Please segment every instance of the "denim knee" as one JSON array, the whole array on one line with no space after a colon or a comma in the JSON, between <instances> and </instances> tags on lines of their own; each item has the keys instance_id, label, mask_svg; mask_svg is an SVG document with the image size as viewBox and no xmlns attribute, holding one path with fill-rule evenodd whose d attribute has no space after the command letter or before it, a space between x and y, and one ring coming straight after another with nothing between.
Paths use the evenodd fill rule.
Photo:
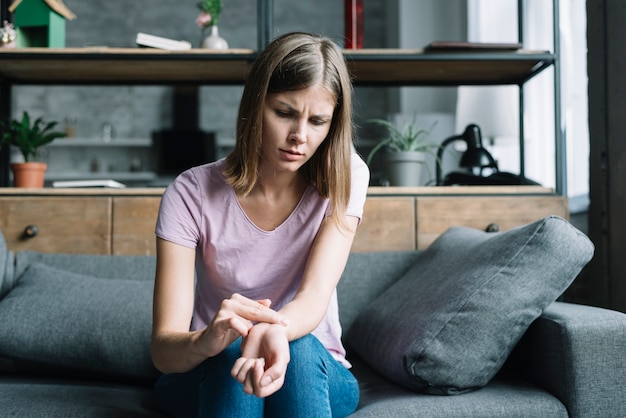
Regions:
<instances>
[{"instance_id":1,"label":"denim knee","mask_svg":"<svg viewBox=\"0 0 626 418\"><path fill-rule=\"evenodd\" d=\"M283 388L266 400L266 417L282 416L314 418L331 417L339 417L348 415L355 410L359 397L358 384L350 372L330 354L317 338L312 335L308 335L290 343L290 349L291 359L287 369Z\"/></svg>"}]
</instances>

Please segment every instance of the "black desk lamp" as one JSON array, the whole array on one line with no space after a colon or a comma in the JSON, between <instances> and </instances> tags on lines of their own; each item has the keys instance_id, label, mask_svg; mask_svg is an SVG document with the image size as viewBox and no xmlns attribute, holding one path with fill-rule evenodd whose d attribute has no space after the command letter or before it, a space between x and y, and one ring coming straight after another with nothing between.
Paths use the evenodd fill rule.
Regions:
<instances>
[{"instance_id":1,"label":"black desk lamp","mask_svg":"<svg viewBox=\"0 0 626 418\"><path fill-rule=\"evenodd\" d=\"M522 178L518 175L504 172L499 172L497 163L488 151L483 147L480 128L475 124L470 124L466 128L463 134L450 137L443 141L438 150L436 165L436 183L438 186L445 185L518 185L522 184L529 185L537 185L538 183ZM462 156L459 163L460 167L469 169L469 172L454 172L447 174L442 180L442 163L443 153L446 147L451 143L458 140L466 141L467 149ZM484 176L483 172L486 168L491 169L488 175Z\"/></svg>"}]
</instances>

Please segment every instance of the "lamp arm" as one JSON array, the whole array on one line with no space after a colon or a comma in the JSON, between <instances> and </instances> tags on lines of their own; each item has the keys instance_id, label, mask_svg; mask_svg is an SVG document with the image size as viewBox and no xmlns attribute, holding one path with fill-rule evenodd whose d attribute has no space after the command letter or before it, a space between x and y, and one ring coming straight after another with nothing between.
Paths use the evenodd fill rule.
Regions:
<instances>
[{"instance_id":1,"label":"lamp arm","mask_svg":"<svg viewBox=\"0 0 626 418\"><path fill-rule=\"evenodd\" d=\"M437 152L436 163L436 185L438 186L442 185L443 181L442 176L443 176L442 169L442 163L443 153L448 145L456 140L463 139L463 135L455 135L444 140L440 145Z\"/></svg>"}]
</instances>

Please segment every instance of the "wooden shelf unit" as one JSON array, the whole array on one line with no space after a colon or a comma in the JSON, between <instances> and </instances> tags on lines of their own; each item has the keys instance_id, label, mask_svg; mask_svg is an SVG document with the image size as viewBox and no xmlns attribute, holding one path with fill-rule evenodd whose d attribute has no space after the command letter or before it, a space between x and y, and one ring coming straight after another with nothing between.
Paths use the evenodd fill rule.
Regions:
<instances>
[{"instance_id":1,"label":"wooden shelf unit","mask_svg":"<svg viewBox=\"0 0 626 418\"><path fill-rule=\"evenodd\" d=\"M165 51L156 49L88 47L78 48L50 49L46 48L0 49L0 81L4 84L85 84L89 85L124 84L201 84L243 84L247 70L258 54L252 50L235 49L224 51L208 51L204 49L195 49L188 51ZM554 63L554 55L544 51L484 52L457 52L439 53L425 52L421 49L412 50L396 49L364 49L343 51L356 85L393 85L430 86L519 84L523 83Z\"/></svg>"},{"instance_id":2,"label":"wooden shelf unit","mask_svg":"<svg viewBox=\"0 0 626 418\"><path fill-rule=\"evenodd\" d=\"M178 85L182 84L203 85L239 85L243 83L247 71L259 52L273 38L273 0L257 0L258 50L246 49L231 49L224 51L197 49L186 51L169 51L146 48L112 48L108 47L0 49L0 119L10 115L11 89L12 85ZM523 84L550 66L555 68L555 143L557 157L556 194L563 195L566 174L564 159L564 139L560 131L558 67L558 43L555 29L555 53L544 51L512 50L495 51L491 50L429 51L422 49L375 49L343 50L356 86L449 86L472 85L517 85L520 89L520 104L523 98ZM7 186L9 182L9 151L5 149L0 152L0 186ZM524 146L523 123L520 123L520 175L524 177ZM558 0L552 0L554 12L554 29L558 28ZM520 105L520 122L523 122L523 111Z\"/></svg>"}]
</instances>

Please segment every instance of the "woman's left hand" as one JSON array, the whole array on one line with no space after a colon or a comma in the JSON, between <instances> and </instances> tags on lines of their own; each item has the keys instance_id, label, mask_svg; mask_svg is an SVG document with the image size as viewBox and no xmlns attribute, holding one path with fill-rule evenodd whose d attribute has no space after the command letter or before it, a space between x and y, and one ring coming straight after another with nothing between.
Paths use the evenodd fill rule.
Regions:
<instances>
[{"instance_id":1,"label":"woman's left hand","mask_svg":"<svg viewBox=\"0 0 626 418\"><path fill-rule=\"evenodd\" d=\"M283 386L287 366L290 360L289 344L286 326L264 323L257 323L250 331L247 337L242 340L242 357L236 360L231 371L232 376L243 384L245 392L260 397L266 397L278 391Z\"/></svg>"}]
</instances>

